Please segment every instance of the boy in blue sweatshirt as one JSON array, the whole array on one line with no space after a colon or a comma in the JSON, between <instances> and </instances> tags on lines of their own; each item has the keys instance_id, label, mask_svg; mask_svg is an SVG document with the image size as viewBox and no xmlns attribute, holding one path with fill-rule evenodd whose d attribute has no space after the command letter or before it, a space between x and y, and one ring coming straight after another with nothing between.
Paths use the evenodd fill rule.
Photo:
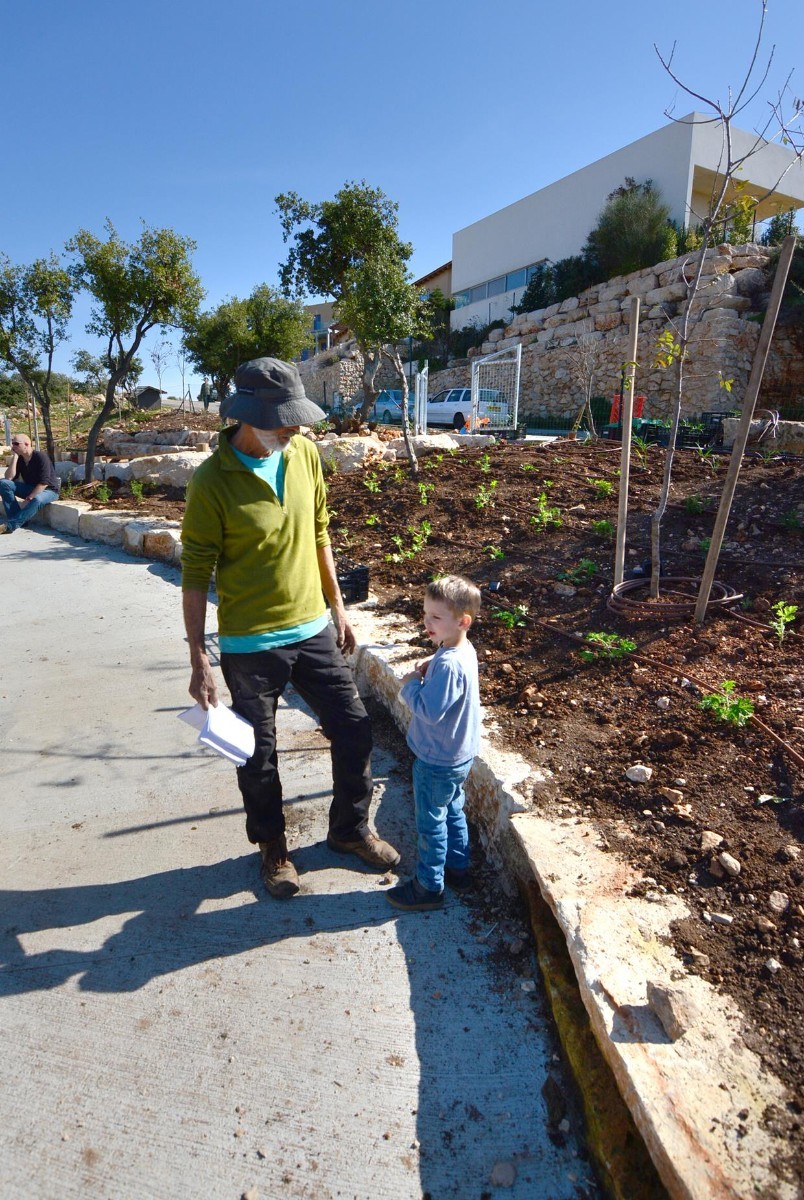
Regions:
<instances>
[{"instance_id":1,"label":"boy in blue sweatshirt","mask_svg":"<svg viewBox=\"0 0 804 1200\"><path fill-rule=\"evenodd\" d=\"M479 748L480 714L477 656L466 635L480 608L480 591L470 581L458 576L447 576L427 584L424 602L424 624L427 635L439 649L403 678L400 696L412 711L407 741L414 754L413 779L419 862L414 878L389 890L386 897L394 907L408 911L431 911L443 906L444 881L457 890L464 890L470 885L468 829L464 812L464 784Z\"/></svg>"}]
</instances>

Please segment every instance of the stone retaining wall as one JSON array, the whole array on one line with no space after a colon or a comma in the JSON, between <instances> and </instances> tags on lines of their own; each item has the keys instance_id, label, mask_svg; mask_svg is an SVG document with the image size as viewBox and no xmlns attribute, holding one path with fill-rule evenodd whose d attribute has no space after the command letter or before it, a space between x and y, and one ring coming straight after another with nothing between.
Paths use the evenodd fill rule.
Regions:
<instances>
[{"instance_id":1,"label":"stone retaining wall","mask_svg":"<svg viewBox=\"0 0 804 1200\"><path fill-rule=\"evenodd\" d=\"M686 291L681 275L689 255L599 284L574 297L540 310L516 316L507 328L494 330L475 356L523 345L519 419L528 423L542 414L573 419L583 402L584 387L575 363L581 346L596 358L592 395L612 396L619 390L621 366L628 356L628 326L631 297L640 296L641 304L637 359L636 391L647 396L645 416L663 418L670 415L674 372L652 367L658 336L668 327L668 318L678 316ZM741 407L761 327L757 318L767 303L765 268L771 250L752 243L738 246L722 245L707 252L701 290L694 307L702 316L692 336L685 376L685 415L693 416L705 411L726 411ZM783 385L804 404L804 362L792 328L777 327L765 374L765 387ZM430 376L430 395L445 387L470 385L472 365L468 362ZM720 384L721 377L733 380L730 394Z\"/></svg>"}]
</instances>

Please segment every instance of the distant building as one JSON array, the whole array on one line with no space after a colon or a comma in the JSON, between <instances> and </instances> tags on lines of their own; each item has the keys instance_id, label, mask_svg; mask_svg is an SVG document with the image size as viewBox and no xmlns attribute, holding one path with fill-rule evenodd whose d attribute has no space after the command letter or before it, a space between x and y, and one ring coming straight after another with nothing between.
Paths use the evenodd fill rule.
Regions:
<instances>
[{"instance_id":1,"label":"distant building","mask_svg":"<svg viewBox=\"0 0 804 1200\"><path fill-rule=\"evenodd\" d=\"M652 180L679 225L696 225L707 213L722 154L721 130L717 123L704 123L701 114L692 113L453 234L452 292L457 304L450 318L453 329L509 317L511 306L519 301L538 264L578 254L610 194L630 176L640 183ZM773 187L795 155L788 148L767 142L746 164L749 177L741 176L749 194L758 196ZM804 166L799 162L786 174L778 193L758 206L756 222L804 206ZM756 141L756 135L733 128L733 156L745 154Z\"/></svg>"}]
</instances>

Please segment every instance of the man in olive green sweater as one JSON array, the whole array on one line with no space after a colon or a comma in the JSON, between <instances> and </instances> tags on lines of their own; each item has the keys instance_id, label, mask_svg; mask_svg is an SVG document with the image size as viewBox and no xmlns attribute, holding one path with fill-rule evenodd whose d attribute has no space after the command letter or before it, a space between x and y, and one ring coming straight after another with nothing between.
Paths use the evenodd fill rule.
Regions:
<instances>
[{"instance_id":1,"label":"man in olive green sweater","mask_svg":"<svg viewBox=\"0 0 804 1200\"><path fill-rule=\"evenodd\" d=\"M343 655L353 652L356 640L346 617L329 540L325 488L318 450L298 429L326 418L324 412L307 398L296 367L276 359L260 358L240 366L235 377L237 392L222 405L223 414L240 422L222 432L217 450L195 473L189 486L182 532L182 581L184 616L192 668L189 694L205 708L218 703L217 686L206 649L205 624L208 588L214 573L216 581L221 668L236 711L255 727L255 754L237 771L249 840L260 847L264 885L274 897L289 897L299 891L298 874L288 857L276 745L275 716L278 699L290 681L316 714L331 745L333 796L329 814L328 846L339 852L355 854L378 871L398 864L399 852L368 829L368 814L373 788L370 760L372 745L370 722Z\"/></svg>"}]
</instances>

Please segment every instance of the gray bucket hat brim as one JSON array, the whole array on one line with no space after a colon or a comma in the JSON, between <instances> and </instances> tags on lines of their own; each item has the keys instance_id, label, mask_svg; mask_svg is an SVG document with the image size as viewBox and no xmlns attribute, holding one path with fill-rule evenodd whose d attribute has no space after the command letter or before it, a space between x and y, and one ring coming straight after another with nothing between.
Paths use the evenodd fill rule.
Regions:
<instances>
[{"instance_id":1,"label":"gray bucket hat brim","mask_svg":"<svg viewBox=\"0 0 804 1200\"><path fill-rule=\"evenodd\" d=\"M299 372L294 364L271 358L259 358L240 365L235 376L236 391L233 395L224 399L220 406L220 416L237 420L262 430L272 430L286 427L309 426L326 419L326 413L306 396Z\"/></svg>"}]
</instances>

